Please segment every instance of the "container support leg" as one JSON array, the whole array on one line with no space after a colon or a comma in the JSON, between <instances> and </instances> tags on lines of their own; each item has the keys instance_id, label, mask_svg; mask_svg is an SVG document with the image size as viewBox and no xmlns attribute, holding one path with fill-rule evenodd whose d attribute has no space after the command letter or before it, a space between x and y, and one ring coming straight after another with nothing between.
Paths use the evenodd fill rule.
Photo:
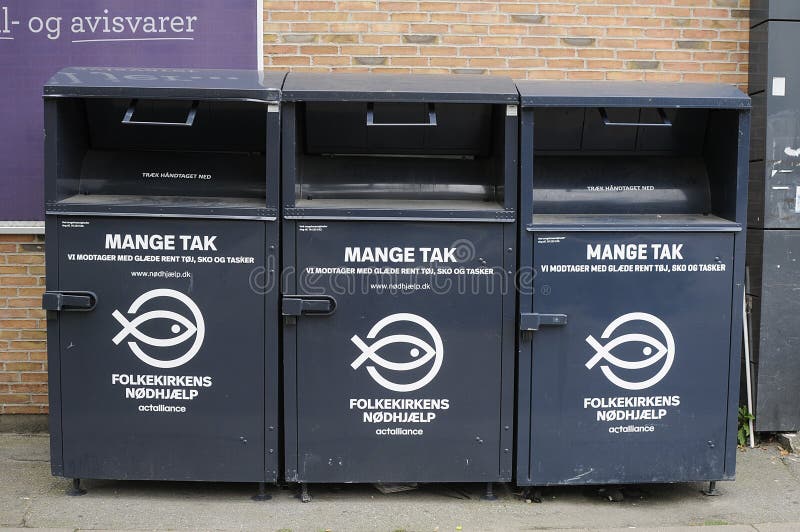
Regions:
<instances>
[{"instance_id":1,"label":"container support leg","mask_svg":"<svg viewBox=\"0 0 800 532\"><path fill-rule=\"evenodd\" d=\"M69 496L80 496L85 495L88 491L81 487L81 482L80 478L73 478L71 487L67 490L66 494Z\"/></svg>"},{"instance_id":2,"label":"container support leg","mask_svg":"<svg viewBox=\"0 0 800 532\"><path fill-rule=\"evenodd\" d=\"M716 487L716 481L710 481L708 487L701 492L707 496L716 496L720 495L720 494Z\"/></svg>"},{"instance_id":3,"label":"container support leg","mask_svg":"<svg viewBox=\"0 0 800 532\"><path fill-rule=\"evenodd\" d=\"M302 503L306 503L311 502L312 499L309 493L307 484L303 483L302 485L301 483L301 492L300 499Z\"/></svg>"},{"instance_id":4,"label":"container support leg","mask_svg":"<svg viewBox=\"0 0 800 532\"><path fill-rule=\"evenodd\" d=\"M486 485L484 494L481 498L482 500L491 501L497 500L497 496L493 493L493 482L487 482Z\"/></svg>"},{"instance_id":5,"label":"container support leg","mask_svg":"<svg viewBox=\"0 0 800 532\"><path fill-rule=\"evenodd\" d=\"M528 501L535 503L542 503L543 501L542 492L541 488L528 488L523 491L523 498L526 499L526 503Z\"/></svg>"},{"instance_id":6,"label":"container support leg","mask_svg":"<svg viewBox=\"0 0 800 532\"><path fill-rule=\"evenodd\" d=\"M265 482L258 482L258 490L257 494L252 497L252 500L257 501L266 501L271 499L272 497L266 493Z\"/></svg>"}]
</instances>

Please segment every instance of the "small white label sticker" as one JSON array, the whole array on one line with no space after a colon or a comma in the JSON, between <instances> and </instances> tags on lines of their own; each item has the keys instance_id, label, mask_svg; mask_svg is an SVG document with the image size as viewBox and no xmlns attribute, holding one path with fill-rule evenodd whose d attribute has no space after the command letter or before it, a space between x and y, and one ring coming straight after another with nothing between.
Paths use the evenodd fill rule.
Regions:
<instances>
[{"instance_id":1,"label":"small white label sticker","mask_svg":"<svg viewBox=\"0 0 800 532\"><path fill-rule=\"evenodd\" d=\"M795 203L795 213L800 213L800 186L796 186Z\"/></svg>"},{"instance_id":2,"label":"small white label sticker","mask_svg":"<svg viewBox=\"0 0 800 532\"><path fill-rule=\"evenodd\" d=\"M507 116L517 116L518 114L518 109L516 105L507 105L507 109L506 112Z\"/></svg>"},{"instance_id":3,"label":"small white label sticker","mask_svg":"<svg viewBox=\"0 0 800 532\"><path fill-rule=\"evenodd\" d=\"M773 81L772 96L786 96L786 77L773 77Z\"/></svg>"}]
</instances>

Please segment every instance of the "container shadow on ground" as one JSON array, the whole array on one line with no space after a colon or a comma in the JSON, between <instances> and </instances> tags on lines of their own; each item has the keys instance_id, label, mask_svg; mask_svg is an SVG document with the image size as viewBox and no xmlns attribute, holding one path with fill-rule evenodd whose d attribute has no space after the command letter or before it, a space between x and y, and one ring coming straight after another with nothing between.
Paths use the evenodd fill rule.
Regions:
<instances>
[{"instance_id":1,"label":"container shadow on ground","mask_svg":"<svg viewBox=\"0 0 800 532\"><path fill-rule=\"evenodd\" d=\"M256 503L249 498L256 493L257 484L84 480L88 494L81 497L66 497L69 480L50 476L46 436L0 435L0 526L55 527L97 529L200 529L331 530L408 531L457 530L520 530L613 527L665 527L669 526L777 523L792 527L800 520L800 458L782 455L774 444L739 453L737 481L718 483L722 496L709 498L700 493L703 483L642 485L623 488L624 501L609 503L595 487L559 487L543 489L543 504L527 503L519 495L521 490L510 484L495 484L496 502L482 501L484 484L423 484L413 491L384 494L368 484L309 485L313 501L304 505L296 498L297 486L267 488L273 499Z\"/></svg>"},{"instance_id":2,"label":"container shadow on ground","mask_svg":"<svg viewBox=\"0 0 800 532\"><path fill-rule=\"evenodd\" d=\"M510 483L494 483L494 493L499 502L526 504L547 504L555 501L572 503L601 502L611 502L632 505L646 501L654 505L684 502L689 498L704 499L702 492L707 483L656 484L621 486L555 486L540 488L541 501L531 500L523 488ZM128 495L165 501L199 497L249 500L256 492L257 483L244 483L173 481L104 480L91 479L82 481L82 486L95 497L124 497ZM312 503L349 502L356 500L395 502L414 502L459 500L464 501L479 501L488 505L494 503L483 499L485 485L478 483L427 483L408 490L395 493L382 493L372 484L309 484L308 488L312 498ZM299 503L300 486L296 484L267 485L267 493L274 499L294 499ZM66 492L71 484L66 480L53 478L53 490ZM618 501L615 493L619 493L623 496ZM723 492L725 484L719 483Z\"/></svg>"}]
</instances>

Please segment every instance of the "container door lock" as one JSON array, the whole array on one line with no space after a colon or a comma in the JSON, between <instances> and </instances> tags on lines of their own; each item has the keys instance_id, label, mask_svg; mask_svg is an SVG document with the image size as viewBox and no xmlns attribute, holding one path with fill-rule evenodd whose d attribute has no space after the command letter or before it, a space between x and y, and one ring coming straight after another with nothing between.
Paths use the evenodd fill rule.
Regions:
<instances>
[{"instance_id":1,"label":"container door lock","mask_svg":"<svg viewBox=\"0 0 800 532\"><path fill-rule=\"evenodd\" d=\"M520 330L525 331L536 331L543 326L563 326L567 324L567 314L550 314L528 313L522 313L520 321Z\"/></svg>"},{"instance_id":2,"label":"container door lock","mask_svg":"<svg viewBox=\"0 0 800 532\"><path fill-rule=\"evenodd\" d=\"M286 317L298 317L304 315L319 315L323 316L333 314L336 307L336 302L334 298L330 296L288 295L283 297L282 302L282 315Z\"/></svg>"},{"instance_id":3,"label":"container door lock","mask_svg":"<svg viewBox=\"0 0 800 532\"><path fill-rule=\"evenodd\" d=\"M94 309L97 303L97 295L91 292L86 292L46 291L42 297L42 309L50 311L90 311Z\"/></svg>"}]
</instances>

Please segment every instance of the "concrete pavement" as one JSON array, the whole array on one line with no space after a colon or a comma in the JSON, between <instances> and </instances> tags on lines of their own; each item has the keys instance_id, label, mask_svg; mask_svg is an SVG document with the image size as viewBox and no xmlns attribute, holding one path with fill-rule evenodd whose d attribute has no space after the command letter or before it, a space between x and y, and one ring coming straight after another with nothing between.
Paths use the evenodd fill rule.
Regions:
<instances>
[{"instance_id":1,"label":"concrete pavement","mask_svg":"<svg viewBox=\"0 0 800 532\"><path fill-rule=\"evenodd\" d=\"M613 504L600 496L596 488L569 487L545 490L542 504L525 503L510 485L497 487L498 501L488 502L480 500L482 485L427 485L413 491L383 495L370 485L312 486L313 502L302 505L292 489L269 488L274 499L266 502L250 501L255 485L154 482L84 481L89 493L80 498L63 495L70 482L50 475L47 435L22 435L0 434L0 526L75 530L79 529L136 530L191 529L221 530L230 529L289 531L413 531L600 530L604 531L655 530L666 532L690 531L717 532L800 532L800 457L782 454L774 443L738 453L738 480L719 484L721 496L708 498L700 493L701 484L653 485L627 490L625 500Z\"/></svg>"}]
</instances>

